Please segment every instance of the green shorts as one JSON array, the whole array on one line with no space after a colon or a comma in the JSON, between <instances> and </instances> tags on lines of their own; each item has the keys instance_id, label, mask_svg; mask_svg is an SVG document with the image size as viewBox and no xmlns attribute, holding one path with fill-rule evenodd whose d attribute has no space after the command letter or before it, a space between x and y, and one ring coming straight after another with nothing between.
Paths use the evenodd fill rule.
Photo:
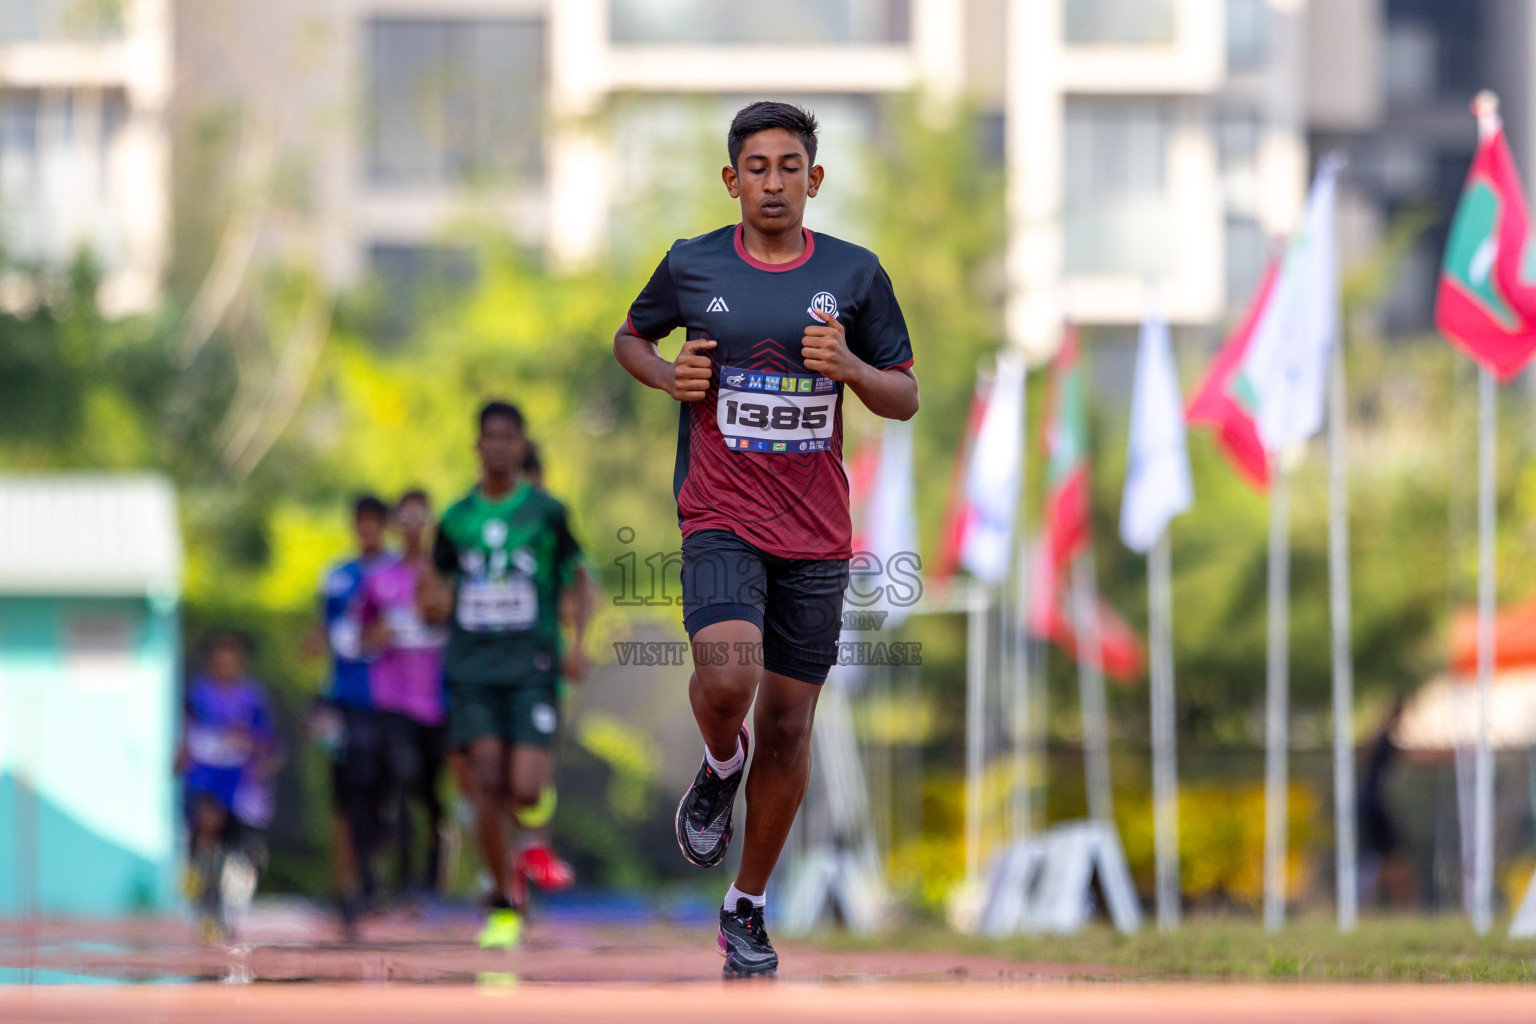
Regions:
<instances>
[{"instance_id":1,"label":"green shorts","mask_svg":"<svg viewBox=\"0 0 1536 1024\"><path fill-rule=\"evenodd\" d=\"M494 737L511 746L550 747L557 733L560 715L555 673L509 685L480 684L459 685L450 680L448 684L448 740L451 749L460 749L480 739Z\"/></svg>"}]
</instances>

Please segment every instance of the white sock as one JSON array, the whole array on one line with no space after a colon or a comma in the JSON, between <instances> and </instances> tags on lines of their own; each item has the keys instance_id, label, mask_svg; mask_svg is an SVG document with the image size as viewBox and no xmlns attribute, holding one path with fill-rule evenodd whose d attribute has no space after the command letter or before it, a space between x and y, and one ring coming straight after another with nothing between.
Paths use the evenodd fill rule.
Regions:
<instances>
[{"instance_id":1,"label":"white sock","mask_svg":"<svg viewBox=\"0 0 1536 1024\"><path fill-rule=\"evenodd\" d=\"M736 749L732 757L724 761L720 761L715 758L706 746L705 756L707 762L719 777L728 777L742 768L745 758L745 751L738 734Z\"/></svg>"},{"instance_id":2,"label":"white sock","mask_svg":"<svg viewBox=\"0 0 1536 1024\"><path fill-rule=\"evenodd\" d=\"M765 907L766 899L765 894L759 895L754 895L743 892L733 883L728 890L722 907L728 911L734 912L740 899L745 898L751 901L753 906L759 908Z\"/></svg>"}]
</instances>

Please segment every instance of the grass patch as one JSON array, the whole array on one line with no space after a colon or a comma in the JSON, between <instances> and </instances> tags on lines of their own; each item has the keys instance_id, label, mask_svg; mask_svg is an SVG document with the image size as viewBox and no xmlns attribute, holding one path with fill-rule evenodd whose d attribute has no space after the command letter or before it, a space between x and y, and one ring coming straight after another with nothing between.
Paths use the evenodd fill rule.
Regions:
<instances>
[{"instance_id":1,"label":"grass patch","mask_svg":"<svg viewBox=\"0 0 1536 1024\"><path fill-rule=\"evenodd\" d=\"M930 924L865 938L842 934L821 937L818 944L828 949L889 949L945 951L1084 967L1082 977L1127 977L1139 980L1502 982L1536 983L1536 941L1507 939L1502 926L1486 937L1478 937L1466 921L1453 917L1401 917L1363 921L1355 932L1344 936L1331 922L1308 920L1292 923L1277 935L1266 934L1258 920L1188 919L1174 935L1161 935L1149 926L1128 937L1098 923L1071 937L1018 936L998 938L959 934Z\"/></svg>"}]
</instances>

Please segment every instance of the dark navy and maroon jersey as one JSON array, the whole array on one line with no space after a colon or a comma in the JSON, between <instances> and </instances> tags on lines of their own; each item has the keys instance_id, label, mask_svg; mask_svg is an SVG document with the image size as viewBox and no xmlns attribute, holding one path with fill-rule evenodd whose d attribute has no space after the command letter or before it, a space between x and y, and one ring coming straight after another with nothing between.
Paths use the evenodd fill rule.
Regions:
<instances>
[{"instance_id":1,"label":"dark navy and maroon jersey","mask_svg":"<svg viewBox=\"0 0 1536 1024\"><path fill-rule=\"evenodd\" d=\"M914 363L907 328L888 277L873 252L834 237L805 230L806 249L801 257L785 264L763 264L746 253L740 224L674 243L631 308L626 329L644 339L659 340L683 326L689 339L712 338L713 377L703 401L681 404L674 487L683 535L706 529L725 529L768 554L795 559L849 558L851 535L848 482L842 464L842 385L806 369L801 356L805 328L820 323L811 310L829 311L844 325L851 353L878 369L905 369Z\"/></svg>"}]
</instances>

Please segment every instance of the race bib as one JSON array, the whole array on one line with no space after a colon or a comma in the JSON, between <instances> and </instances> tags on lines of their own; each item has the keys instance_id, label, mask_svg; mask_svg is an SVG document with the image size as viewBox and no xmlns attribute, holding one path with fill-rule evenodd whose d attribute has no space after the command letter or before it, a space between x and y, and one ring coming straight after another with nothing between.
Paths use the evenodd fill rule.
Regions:
<instances>
[{"instance_id":1,"label":"race bib","mask_svg":"<svg viewBox=\"0 0 1536 1024\"><path fill-rule=\"evenodd\" d=\"M213 767L238 767L244 765L249 757L252 745L248 737L238 731L212 728L200 725L188 726L185 739L188 754L194 762Z\"/></svg>"},{"instance_id":2,"label":"race bib","mask_svg":"<svg viewBox=\"0 0 1536 1024\"><path fill-rule=\"evenodd\" d=\"M385 609L382 618L390 633L391 645L396 648L407 649L428 649L442 646L446 639L440 629L426 626L413 606L398 606Z\"/></svg>"},{"instance_id":3,"label":"race bib","mask_svg":"<svg viewBox=\"0 0 1536 1024\"><path fill-rule=\"evenodd\" d=\"M474 632L524 630L536 627L538 620L538 600L535 586L529 577L519 574L496 580L465 579L460 586L457 614L459 624L465 630Z\"/></svg>"},{"instance_id":4,"label":"race bib","mask_svg":"<svg viewBox=\"0 0 1536 1024\"><path fill-rule=\"evenodd\" d=\"M828 450L831 443L838 395L835 382L818 374L780 374L729 366L721 368L717 415L717 423L726 445L733 450L788 454Z\"/></svg>"}]
</instances>

